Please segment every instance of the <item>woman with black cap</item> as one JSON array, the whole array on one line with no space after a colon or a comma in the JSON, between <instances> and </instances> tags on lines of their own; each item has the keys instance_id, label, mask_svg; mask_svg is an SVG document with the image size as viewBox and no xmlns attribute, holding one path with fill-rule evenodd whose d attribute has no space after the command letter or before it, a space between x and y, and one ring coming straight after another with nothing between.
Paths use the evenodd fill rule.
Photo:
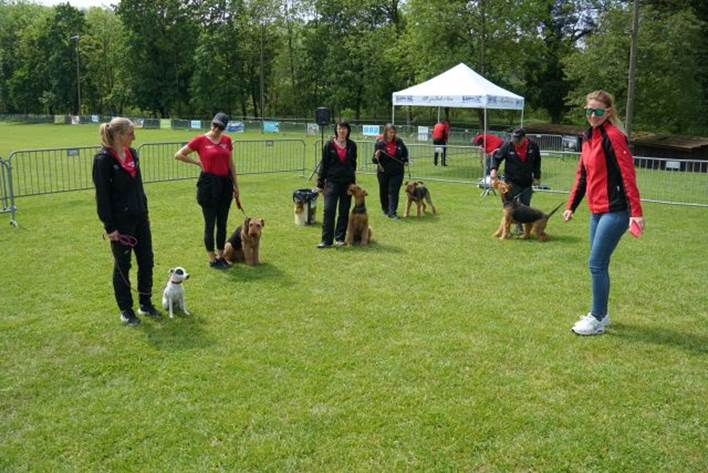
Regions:
<instances>
[{"instance_id":1,"label":"woman with black cap","mask_svg":"<svg viewBox=\"0 0 708 473\"><path fill-rule=\"evenodd\" d=\"M232 198L238 201L239 193L236 171L232 156L233 147L231 139L223 133L229 120L228 115L220 112L213 117L211 129L206 134L195 137L175 154L175 159L199 166L202 170L197 183L197 200L202 209L205 224L204 237L204 242L209 260L210 267L218 269L228 268L229 264L222 258L226 239L228 215ZM193 152L197 152L199 160L194 159L189 156ZM216 226L216 252L214 233Z\"/></svg>"}]
</instances>

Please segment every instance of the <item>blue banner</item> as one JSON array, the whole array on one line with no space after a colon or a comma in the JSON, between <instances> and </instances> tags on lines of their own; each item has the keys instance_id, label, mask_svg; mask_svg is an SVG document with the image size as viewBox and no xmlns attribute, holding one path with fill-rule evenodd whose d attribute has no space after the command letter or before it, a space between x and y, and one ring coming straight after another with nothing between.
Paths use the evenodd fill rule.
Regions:
<instances>
[{"instance_id":1,"label":"blue banner","mask_svg":"<svg viewBox=\"0 0 708 473\"><path fill-rule=\"evenodd\" d=\"M268 121L264 121L263 124L263 132L268 133L278 133L279 131L279 122Z\"/></svg>"}]
</instances>

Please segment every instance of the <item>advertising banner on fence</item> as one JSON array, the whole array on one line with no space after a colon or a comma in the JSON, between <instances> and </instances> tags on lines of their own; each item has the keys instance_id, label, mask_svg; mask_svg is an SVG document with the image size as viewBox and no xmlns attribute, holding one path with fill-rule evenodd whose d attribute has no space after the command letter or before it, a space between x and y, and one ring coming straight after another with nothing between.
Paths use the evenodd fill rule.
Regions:
<instances>
[{"instance_id":1,"label":"advertising banner on fence","mask_svg":"<svg viewBox=\"0 0 708 473\"><path fill-rule=\"evenodd\" d=\"M315 123L307 123L307 129L306 131L307 135L312 135L310 136L318 135L319 133L319 127L320 126Z\"/></svg>"},{"instance_id":2,"label":"advertising banner on fence","mask_svg":"<svg viewBox=\"0 0 708 473\"><path fill-rule=\"evenodd\" d=\"M279 131L279 122L268 121L264 121L263 124L263 132L268 133L278 133Z\"/></svg>"},{"instance_id":3,"label":"advertising banner on fence","mask_svg":"<svg viewBox=\"0 0 708 473\"><path fill-rule=\"evenodd\" d=\"M171 120L169 119L160 119L160 128L163 129L170 129L171 127Z\"/></svg>"},{"instance_id":4,"label":"advertising banner on fence","mask_svg":"<svg viewBox=\"0 0 708 473\"><path fill-rule=\"evenodd\" d=\"M91 115L91 122L94 123L98 123L99 121L99 116L97 115Z\"/></svg>"},{"instance_id":5,"label":"advertising banner on fence","mask_svg":"<svg viewBox=\"0 0 708 473\"><path fill-rule=\"evenodd\" d=\"M425 126L418 126L417 133L417 140L420 141L428 141L429 127Z\"/></svg>"},{"instance_id":6,"label":"advertising banner on fence","mask_svg":"<svg viewBox=\"0 0 708 473\"><path fill-rule=\"evenodd\" d=\"M362 130L362 134L365 136L378 136L380 133L380 126L378 125L363 125Z\"/></svg>"},{"instance_id":7,"label":"advertising banner on fence","mask_svg":"<svg viewBox=\"0 0 708 473\"><path fill-rule=\"evenodd\" d=\"M65 124L66 122L66 120L65 115L54 115L54 124Z\"/></svg>"},{"instance_id":8,"label":"advertising banner on fence","mask_svg":"<svg viewBox=\"0 0 708 473\"><path fill-rule=\"evenodd\" d=\"M144 119L142 118L137 118L133 120L136 129L137 128L143 128L144 124Z\"/></svg>"},{"instance_id":9,"label":"advertising banner on fence","mask_svg":"<svg viewBox=\"0 0 708 473\"><path fill-rule=\"evenodd\" d=\"M243 122L239 121L229 121L226 127L226 131L230 132L239 133L245 132L245 125Z\"/></svg>"},{"instance_id":10,"label":"advertising banner on fence","mask_svg":"<svg viewBox=\"0 0 708 473\"><path fill-rule=\"evenodd\" d=\"M191 120L190 123L190 128L193 129L201 129L202 127L201 120Z\"/></svg>"},{"instance_id":11,"label":"advertising banner on fence","mask_svg":"<svg viewBox=\"0 0 708 473\"><path fill-rule=\"evenodd\" d=\"M80 123L80 116L76 116L72 115L71 118L71 124L74 125L79 125Z\"/></svg>"}]
</instances>

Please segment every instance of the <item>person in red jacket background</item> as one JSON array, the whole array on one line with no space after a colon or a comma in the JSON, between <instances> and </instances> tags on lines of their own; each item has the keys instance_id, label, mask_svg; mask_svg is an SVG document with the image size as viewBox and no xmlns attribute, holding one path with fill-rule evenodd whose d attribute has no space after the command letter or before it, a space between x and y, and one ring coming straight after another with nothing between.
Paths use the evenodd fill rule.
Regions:
<instances>
[{"instance_id":1,"label":"person in red jacket background","mask_svg":"<svg viewBox=\"0 0 708 473\"><path fill-rule=\"evenodd\" d=\"M437 149L442 148L441 166L447 166L446 161L446 147L449 135L449 123L447 119L445 119L437 122L433 129L432 135L434 147L434 165L437 166L439 153Z\"/></svg>"},{"instance_id":2,"label":"person in red jacket background","mask_svg":"<svg viewBox=\"0 0 708 473\"><path fill-rule=\"evenodd\" d=\"M608 304L610 281L608 269L611 255L625 232L633 224L642 232L644 224L639 192L636 183L634 163L628 147L628 141L614 107L613 97L602 89L587 94L585 112L590 127L585 134L575 180L563 216L565 221L570 220L585 195L591 213L590 224L590 254L588 262L592 283L592 307L590 312L584 316L571 328L578 335L594 335L602 333L609 323Z\"/></svg>"},{"instance_id":3,"label":"person in red jacket background","mask_svg":"<svg viewBox=\"0 0 708 473\"><path fill-rule=\"evenodd\" d=\"M493 153L503 145L504 141L501 137L491 134L486 134L480 133L473 137L472 144L483 148L480 159L484 168L484 176L489 175L491 168L491 161Z\"/></svg>"}]
</instances>

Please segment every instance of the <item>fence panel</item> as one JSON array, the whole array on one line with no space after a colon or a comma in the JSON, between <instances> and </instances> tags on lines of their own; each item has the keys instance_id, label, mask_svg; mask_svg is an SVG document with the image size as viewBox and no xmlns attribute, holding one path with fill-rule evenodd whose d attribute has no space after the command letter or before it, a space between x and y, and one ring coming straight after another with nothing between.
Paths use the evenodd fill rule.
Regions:
<instances>
[{"instance_id":1,"label":"fence panel","mask_svg":"<svg viewBox=\"0 0 708 473\"><path fill-rule=\"evenodd\" d=\"M93 187L92 176L92 164L93 158L100 148L99 146L46 149L29 149L16 151L11 154L8 160L12 176L12 186L15 198L28 196L89 189Z\"/></svg>"},{"instance_id":2,"label":"fence panel","mask_svg":"<svg viewBox=\"0 0 708 473\"><path fill-rule=\"evenodd\" d=\"M12 174L9 161L5 161L0 156L0 213L11 213L10 225L17 226L16 217L16 209L12 184Z\"/></svg>"}]
</instances>

